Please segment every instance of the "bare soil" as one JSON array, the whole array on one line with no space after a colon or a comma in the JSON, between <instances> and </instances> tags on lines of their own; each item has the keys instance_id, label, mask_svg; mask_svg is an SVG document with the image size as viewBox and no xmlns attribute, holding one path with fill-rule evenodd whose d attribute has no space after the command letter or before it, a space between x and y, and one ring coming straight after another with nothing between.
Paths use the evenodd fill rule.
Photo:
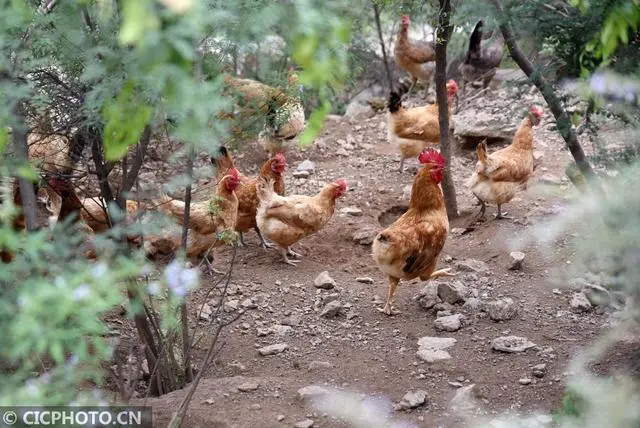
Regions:
<instances>
[{"instance_id":1,"label":"bare soil","mask_svg":"<svg viewBox=\"0 0 640 428\"><path fill-rule=\"evenodd\" d=\"M495 322L484 314L466 314L467 323L457 332L445 333L434 330L435 312L423 310L413 298L424 286L419 280L401 284L395 296L395 306L402 313L390 318L375 310L387 293L387 282L371 258L371 247L353 241L354 233L369 228L375 233L399 216L408 202L406 187L411 185L418 162L408 162L410 171L398 173L399 157L387 141L386 112L367 119L331 118L313 146L305 150L288 150L287 193L315 193L324 183L344 176L349 182L350 192L338 202L336 212L327 227L294 247L305 256L297 268L282 264L276 251L259 248L257 236L252 231L244 236L248 246L237 249L230 300L254 299L258 307L245 310L238 321L223 331L223 349L196 390L184 427L283 427L310 418L317 427L343 427L344 423L317 412L297 398L297 389L310 385L328 385L399 401L408 390L426 390L428 403L411 411L398 412L397 417L423 427L454 427L462 424L447 407L458 386L474 384L477 398L488 416L508 409L516 412L551 411L560 405L569 358L597 336L608 323L607 311L572 313L569 304L572 293L553 282L554 271L570 263L573 253L567 237L551 246L527 245L521 250L527 254L521 271L508 270L513 241L529 232L532 226L563 212L578 194L563 174L570 157L548 114L534 132L535 150L542 156L528 189L504 207L514 220L492 220L496 207L488 207L488 220L463 233L477 211L476 200L464 184L475 164L475 152L458 148L452 167L461 216L452 221L450 233L438 267L449 267L483 300L510 296L517 302L518 315L509 321ZM425 336L454 337L458 342L449 350L452 359L428 365L416 356L418 338ZM157 426L165 426L189 388L145 401L153 407ZM537 346L517 355L492 351L490 341L504 335L524 336ZM216 278L204 275L200 290L192 294L189 304L191 323L205 329L197 314ZM266 156L254 144L234 153L241 171L255 171ZM331 294L347 306L346 312L333 319L320 318L321 305L315 303ZM292 172L306 158L316 161L316 172L308 179L293 179ZM333 290L316 290L313 279L325 269L338 284ZM485 272L466 272L456 264L465 258L485 262L490 269ZM258 329L286 323L292 327L283 337L275 334L258 337ZM259 356L258 347L285 342L289 347L279 355ZM203 341L197 345L194 358L197 365L202 360L209 344ZM548 372L541 379L532 375L532 366L545 363ZM355 217L339 212L347 206L362 209L362 215ZM257 382L256 391L239 392L238 385ZM218 268L231 258L231 249L223 249ZM122 338L135 340L135 331L122 327ZM358 277L372 277L373 285L355 281ZM531 378L531 384L521 385L521 378ZM453 307L454 313L462 313L460 306Z\"/></svg>"}]
</instances>

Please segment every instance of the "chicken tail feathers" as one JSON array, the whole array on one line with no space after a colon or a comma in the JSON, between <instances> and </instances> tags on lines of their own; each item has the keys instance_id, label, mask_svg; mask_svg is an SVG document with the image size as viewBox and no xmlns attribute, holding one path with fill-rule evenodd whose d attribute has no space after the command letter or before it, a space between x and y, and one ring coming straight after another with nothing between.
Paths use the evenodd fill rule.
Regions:
<instances>
[{"instance_id":1,"label":"chicken tail feathers","mask_svg":"<svg viewBox=\"0 0 640 428\"><path fill-rule=\"evenodd\" d=\"M390 113L395 113L402 107L402 103L401 96L398 92L392 91L389 96L388 103L388 108Z\"/></svg>"},{"instance_id":2,"label":"chicken tail feathers","mask_svg":"<svg viewBox=\"0 0 640 428\"><path fill-rule=\"evenodd\" d=\"M467 62L471 59L476 59L480 57L481 50L482 32L483 25L484 25L481 19L476 25L470 37L469 46L467 54Z\"/></svg>"},{"instance_id":3,"label":"chicken tail feathers","mask_svg":"<svg viewBox=\"0 0 640 428\"><path fill-rule=\"evenodd\" d=\"M228 170L235 167L233 159L230 153L224 145L220 146L218 155L211 158L211 163L215 165L217 175L222 176L226 174Z\"/></svg>"},{"instance_id":4,"label":"chicken tail feathers","mask_svg":"<svg viewBox=\"0 0 640 428\"><path fill-rule=\"evenodd\" d=\"M161 211L177 219L182 220L184 216L184 212L185 204L183 201L173 199L167 195L163 195L154 201L154 205Z\"/></svg>"},{"instance_id":5,"label":"chicken tail feathers","mask_svg":"<svg viewBox=\"0 0 640 428\"><path fill-rule=\"evenodd\" d=\"M486 163L488 158L486 140L479 143L476 147L476 152L478 159L479 162Z\"/></svg>"}]
</instances>

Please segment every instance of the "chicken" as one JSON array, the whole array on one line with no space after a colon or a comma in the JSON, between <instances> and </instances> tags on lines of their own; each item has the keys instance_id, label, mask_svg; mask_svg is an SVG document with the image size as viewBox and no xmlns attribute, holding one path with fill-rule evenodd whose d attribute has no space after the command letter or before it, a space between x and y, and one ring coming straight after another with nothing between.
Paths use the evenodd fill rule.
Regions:
<instances>
[{"instance_id":1,"label":"chicken","mask_svg":"<svg viewBox=\"0 0 640 428\"><path fill-rule=\"evenodd\" d=\"M195 258L205 254L211 249L228 241L234 241L235 234L233 230L236 223L238 207L238 200L235 191L240 183L239 175L236 169L232 167L218 183L213 197L208 201L191 203L188 226L189 230L186 252L187 258ZM160 236L149 236L144 242L145 250L150 257L160 254L172 253L180 249L182 238L182 228L176 228ZM177 220L179 225L183 225L185 202L174 200L167 196L163 196L156 203L159 209Z\"/></svg>"},{"instance_id":2,"label":"chicken","mask_svg":"<svg viewBox=\"0 0 640 428\"><path fill-rule=\"evenodd\" d=\"M418 156L427 144L439 144L440 134L438 115L438 104L432 104L407 109L403 107L400 94L396 92L391 92L388 104L388 138L390 143L398 147L401 155L400 170L402 173L405 159ZM452 101L458 91L458 87L455 81L451 80L446 84L449 100L449 117L451 117L451 111Z\"/></svg>"},{"instance_id":3,"label":"chicken","mask_svg":"<svg viewBox=\"0 0 640 428\"><path fill-rule=\"evenodd\" d=\"M335 209L336 199L344 195L347 190L347 182L343 179L339 179L335 182L325 185L321 191L314 196L299 195L281 196L276 193L273 188L274 183L272 178L259 178L257 185L257 192L259 203L256 218L257 225L265 236L276 243L281 253L283 262L293 266L301 260L290 260L287 256L302 257L289 248L303 238L319 231L325 226L333 214Z\"/></svg>"},{"instance_id":4,"label":"chicken","mask_svg":"<svg viewBox=\"0 0 640 428\"><path fill-rule=\"evenodd\" d=\"M391 225L376 236L372 246L372 254L374 260L382 272L388 276L389 286L386 304L380 311L388 315L393 315L392 300L400 279L409 280L419 277L422 281L450 274L448 269L435 270L439 255L445 243L449 226L443 195L439 185L442 180L446 159L435 149L425 149L419 156L418 160L423 165L414 179L408 210Z\"/></svg>"},{"instance_id":5,"label":"chicken","mask_svg":"<svg viewBox=\"0 0 640 428\"><path fill-rule=\"evenodd\" d=\"M80 212L81 217L86 224L96 233L101 233L109 229L109 225L103 202L98 198L90 197L81 199L82 208ZM126 200L126 211L128 217L133 217L138 210L138 202L131 200Z\"/></svg>"},{"instance_id":6,"label":"chicken","mask_svg":"<svg viewBox=\"0 0 640 428\"><path fill-rule=\"evenodd\" d=\"M238 199L238 211L235 229L239 234L240 243L244 245L243 233L252 228L256 231L261 241L261 246L267 248L274 246L266 242L261 232L256 223L256 214L259 201L256 192L256 183L259 178L273 178L273 190L279 195L283 196L285 192L285 187L283 175L287 165L286 158L282 153L278 153L262 165L258 176L252 178L239 174L240 185L235 192ZM230 168L235 168L233 160L229 152L226 147L222 146L219 154L216 158L212 159L216 166L216 173L219 180Z\"/></svg>"},{"instance_id":7,"label":"chicken","mask_svg":"<svg viewBox=\"0 0 640 428\"><path fill-rule=\"evenodd\" d=\"M470 37L469 46L465 60L460 66L459 69L463 79L463 96L466 92L466 83L482 79L483 85L483 89L487 87L495 75L497 69L500 65L504 54L504 39L500 33L491 40L483 44L482 43L483 36L482 35L483 22L481 19L476 25Z\"/></svg>"},{"instance_id":8,"label":"chicken","mask_svg":"<svg viewBox=\"0 0 640 428\"><path fill-rule=\"evenodd\" d=\"M237 114L229 113L222 114L219 118L236 119L232 131L235 140L246 139L251 136L251 125L259 125L259 141L264 149L270 156L282 150L282 141L294 139L304 128L305 122L304 110L299 96L296 92L301 91L295 71L292 67L288 75L288 87L283 90L249 79L238 78L227 75L223 78L229 92L238 96L238 110ZM255 120L265 118L264 126Z\"/></svg>"},{"instance_id":9,"label":"chicken","mask_svg":"<svg viewBox=\"0 0 640 428\"><path fill-rule=\"evenodd\" d=\"M508 218L501 210L501 205L510 201L518 191L525 188L534 168L533 147L533 132L532 127L539 124L543 113L542 108L533 105L527 117L523 119L510 145L487 156L487 148L485 142L480 143L476 149L478 159L475 171L466 184L481 203L479 218L484 217L487 202L497 204L498 210L495 219Z\"/></svg>"},{"instance_id":10,"label":"chicken","mask_svg":"<svg viewBox=\"0 0 640 428\"><path fill-rule=\"evenodd\" d=\"M435 71L435 42L414 41L410 40L408 34L410 23L410 17L404 14L401 19L401 28L397 36L394 49L394 54L395 60L398 66L408 72L413 81L409 93L418 80L422 81L426 86L425 93L427 93L433 75Z\"/></svg>"}]
</instances>

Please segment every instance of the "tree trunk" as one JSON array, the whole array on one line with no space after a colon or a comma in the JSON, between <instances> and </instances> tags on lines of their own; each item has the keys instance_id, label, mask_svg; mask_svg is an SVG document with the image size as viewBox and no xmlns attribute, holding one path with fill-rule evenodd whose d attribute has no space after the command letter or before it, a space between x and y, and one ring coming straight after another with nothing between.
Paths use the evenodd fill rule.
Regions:
<instances>
[{"instance_id":1,"label":"tree trunk","mask_svg":"<svg viewBox=\"0 0 640 428\"><path fill-rule=\"evenodd\" d=\"M556 120L557 127L559 132L564 139L580 171L588 181L593 189L601 190L596 176L588 161L572 127L569 115L563 107L551 84L544 78L539 68L534 66L524 54L520 48L516 40L510 24L505 14L500 0L492 0L499 14L500 26L506 44L511 56L522 70L539 90L543 96Z\"/></svg>"},{"instance_id":2,"label":"tree trunk","mask_svg":"<svg viewBox=\"0 0 640 428\"><path fill-rule=\"evenodd\" d=\"M449 132L449 113L448 96L446 92L446 72L447 58L446 51L449 38L452 31L452 26L450 22L451 5L449 0L439 0L440 4L440 12L438 18L438 23L436 45L435 53L436 57L436 70L435 74L436 92L439 116L440 144L441 153L446 158L447 166L444 171L442 185L447 211L449 218L454 218L458 216L458 212L455 188L451 173L452 147Z\"/></svg>"},{"instance_id":3,"label":"tree trunk","mask_svg":"<svg viewBox=\"0 0 640 428\"><path fill-rule=\"evenodd\" d=\"M22 211L25 218L26 226L27 231L32 231L36 229L37 215L36 197L33 183L27 179L19 177L19 188L22 206ZM15 109L15 114L19 121L19 125L13 128L12 133L15 153L18 161L26 164L28 161L28 145L26 127L24 120L25 115L22 106L20 102L18 102Z\"/></svg>"},{"instance_id":4,"label":"tree trunk","mask_svg":"<svg viewBox=\"0 0 640 428\"><path fill-rule=\"evenodd\" d=\"M393 92L394 88L393 81L393 77L389 65L385 44L383 37L380 21L380 11L378 5L375 0L373 2L374 14L378 35L380 44L382 51L383 58L389 89L390 92Z\"/></svg>"},{"instance_id":5,"label":"tree trunk","mask_svg":"<svg viewBox=\"0 0 640 428\"><path fill-rule=\"evenodd\" d=\"M190 207L192 192L193 169L195 153L194 149L190 149L188 154L187 165L187 174L189 182L185 190L185 205L183 217L182 244L181 244L186 254L188 240L189 228ZM188 318L188 311L186 298L181 305L181 322L183 346L184 368L187 383L193 381L193 371L191 363L191 344L189 339Z\"/></svg>"}]
</instances>

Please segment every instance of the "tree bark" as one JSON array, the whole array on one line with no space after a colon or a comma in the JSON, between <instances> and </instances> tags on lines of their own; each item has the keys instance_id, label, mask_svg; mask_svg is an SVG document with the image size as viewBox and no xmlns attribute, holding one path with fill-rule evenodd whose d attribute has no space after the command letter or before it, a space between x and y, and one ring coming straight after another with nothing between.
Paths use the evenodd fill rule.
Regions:
<instances>
[{"instance_id":1,"label":"tree bark","mask_svg":"<svg viewBox=\"0 0 640 428\"><path fill-rule=\"evenodd\" d=\"M378 35L380 44L382 51L383 58L389 89L390 92L393 92L394 88L393 81L393 77L389 65L385 44L383 37L380 21L380 11L378 5L375 0L373 2L374 14Z\"/></svg>"},{"instance_id":2,"label":"tree bark","mask_svg":"<svg viewBox=\"0 0 640 428\"><path fill-rule=\"evenodd\" d=\"M33 183L26 178L18 177L20 194L23 214L25 218L26 227L27 231L32 231L36 229L37 225L37 214L36 197ZM15 109L15 113L20 125L13 128L12 133L15 153L18 161L26 164L28 161L28 145L26 127L24 120L25 116L21 103L17 102Z\"/></svg>"},{"instance_id":3,"label":"tree bark","mask_svg":"<svg viewBox=\"0 0 640 428\"><path fill-rule=\"evenodd\" d=\"M498 12L500 23L500 28L511 56L518 65L540 91L556 120L557 127L576 163L580 171L588 181L593 189L601 191L598 180L586 157L584 152L572 127L570 118L550 83L543 76L539 67L534 66L524 54L518 45L509 21L505 14L503 7L500 0L492 0Z\"/></svg>"},{"instance_id":4,"label":"tree bark","mask_svg":"<svg viewBox=\"0 0 640 428\"><path fill-rule=\"evenodd\" d=\"M447 46L452 29L450 21L451 7L450 0L439 0L440 6L438 21L435 55L436 55L436 70L435 74L436 94L438 106L440 138L440 149L447 162L447 166L444 171L442 185L448 216L450 218L454 218L458 216L458 212L455 188L451 173L452 153L451 142L449 132L449 113L448 96L446 90L446 73L447 57L446 52Z\"/></svg>"}]
</instances>

